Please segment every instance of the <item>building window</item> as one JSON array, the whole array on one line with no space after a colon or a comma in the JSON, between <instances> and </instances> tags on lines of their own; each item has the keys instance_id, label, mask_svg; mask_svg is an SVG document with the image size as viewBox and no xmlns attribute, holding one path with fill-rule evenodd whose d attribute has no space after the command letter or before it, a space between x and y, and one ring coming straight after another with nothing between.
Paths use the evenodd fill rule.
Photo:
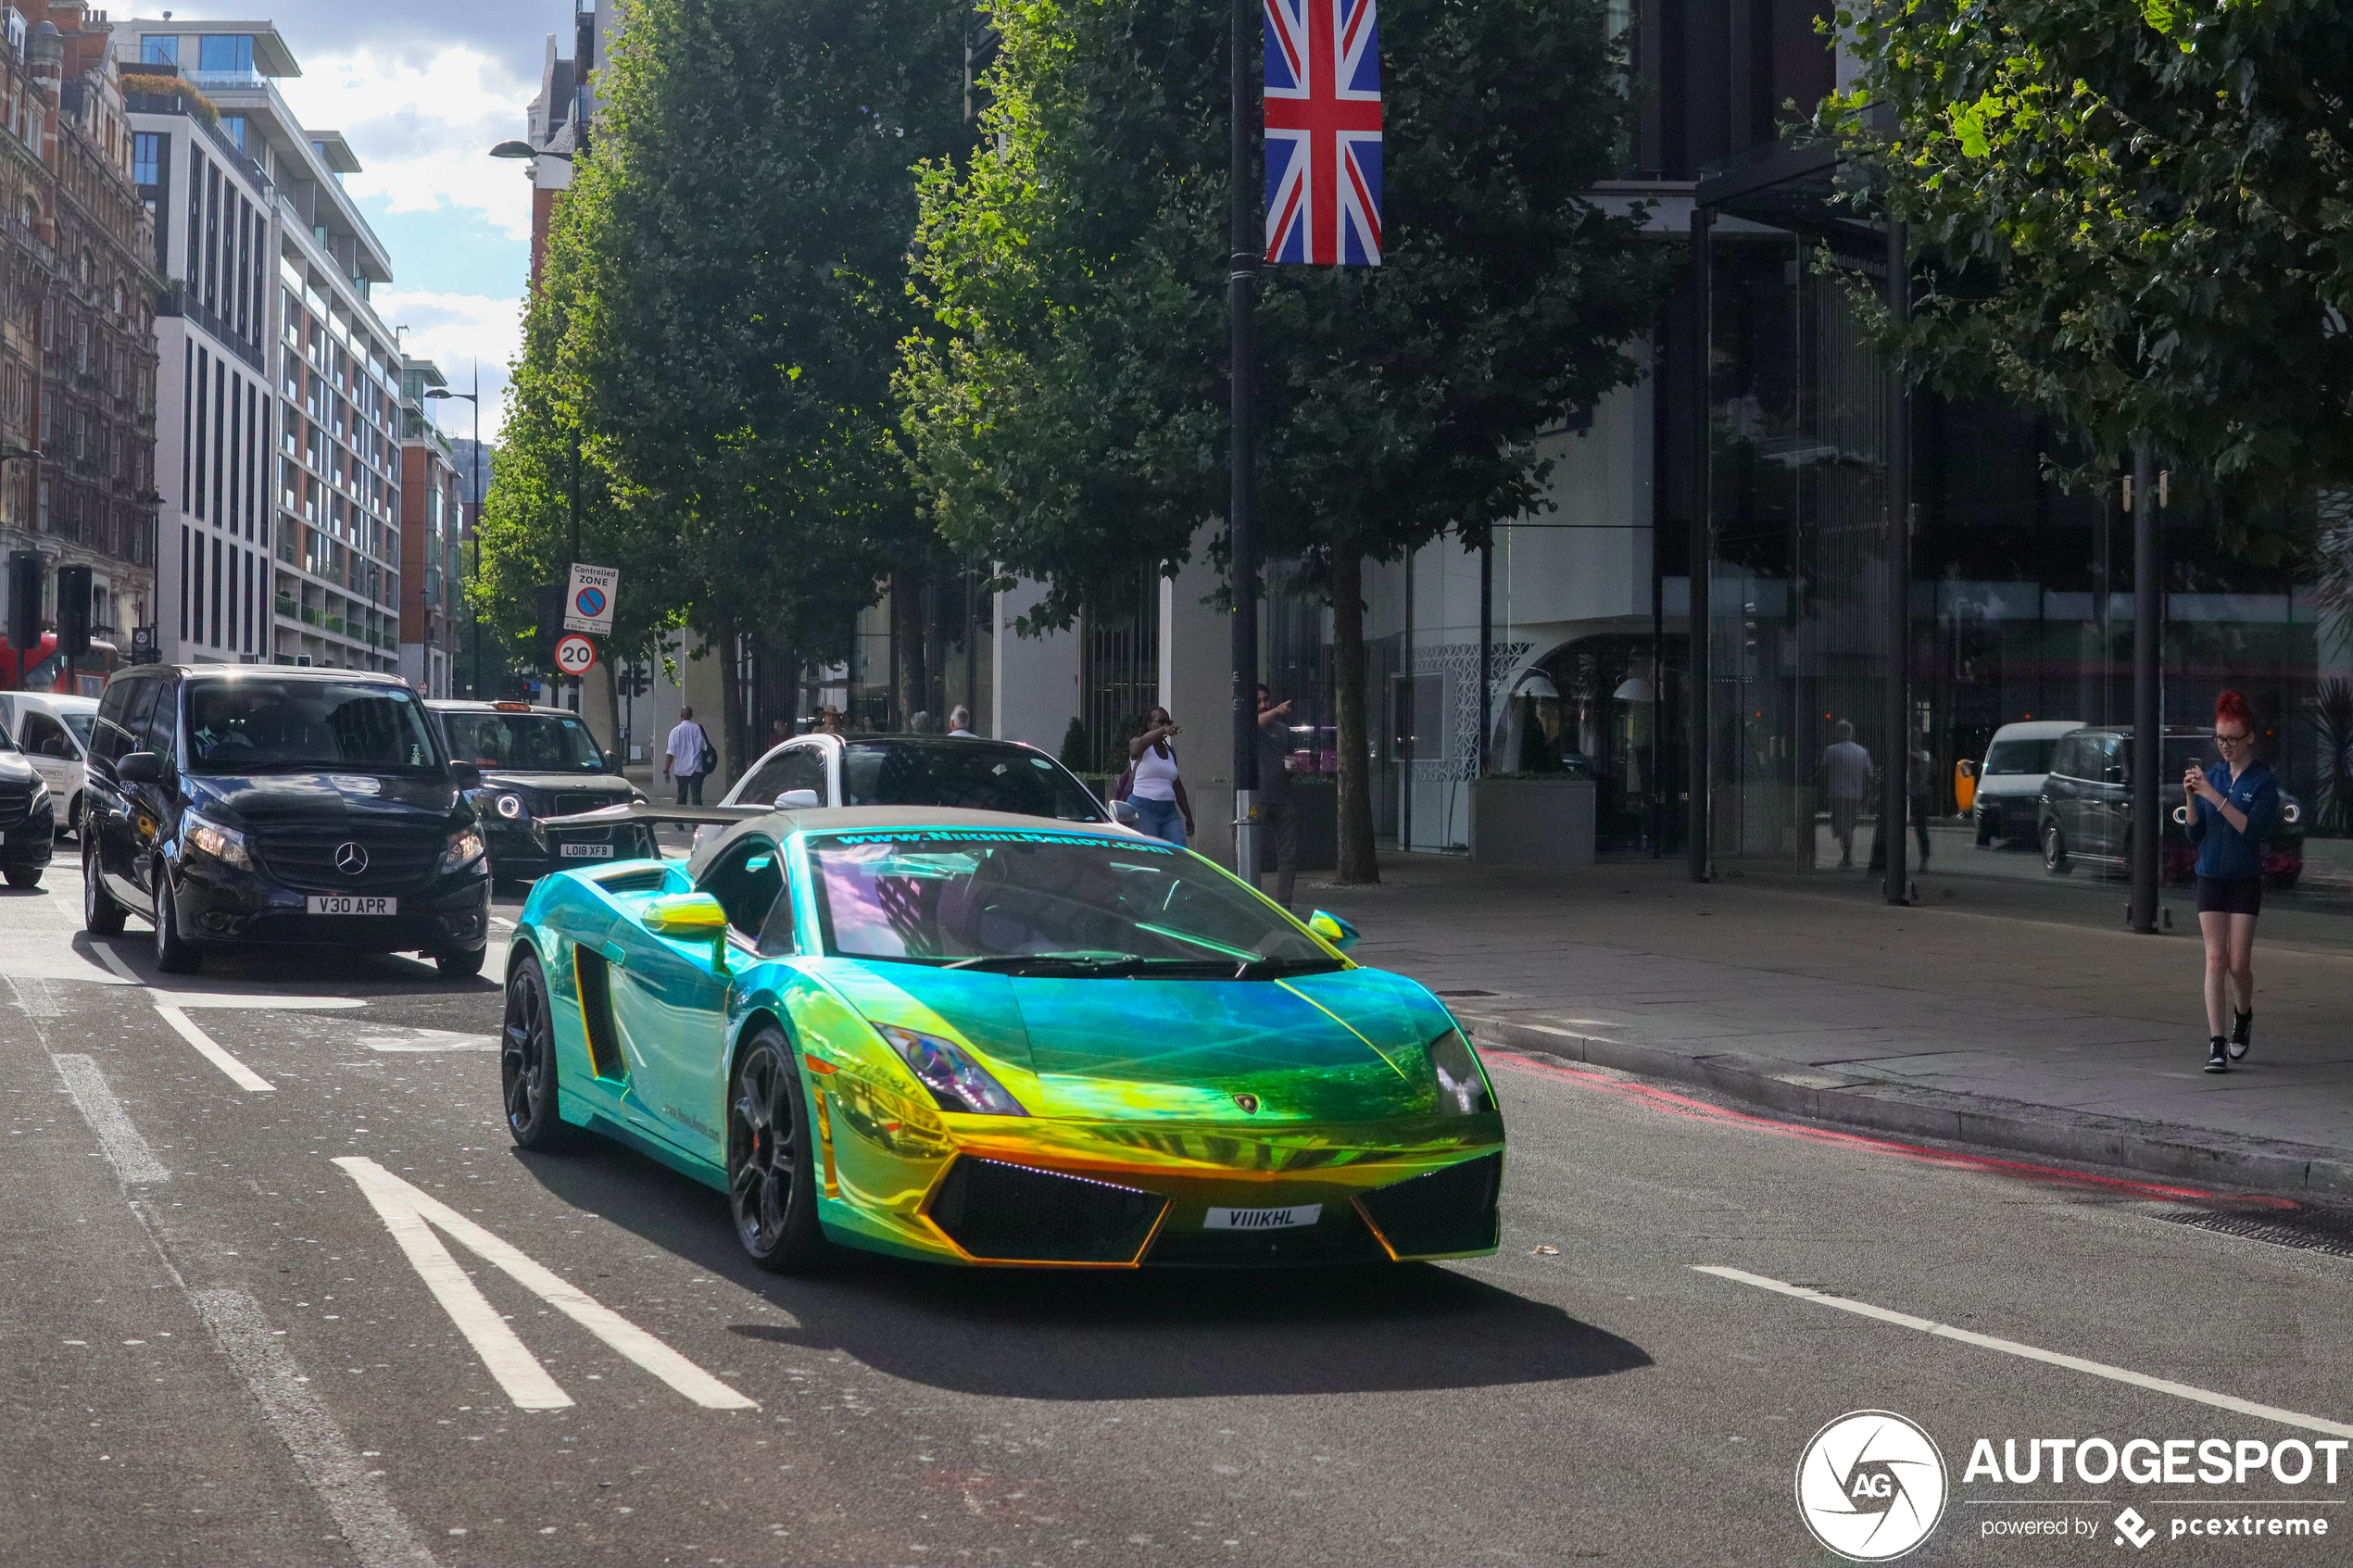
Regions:
<instances>
[{"instance_id":1,"label":"building window","mask_svg":"<svg viewBox=\"0 0 2353 1568\"><path fill-rule=\"evenodd\" d=\"M157 184L162 139L158 132L135 132L133 136L133 151L134 182L141 185ZM148 43L159 42L152 39Z\"/></svg>"},{"instance_id":2,"label":"building window","mask_svg":"<svg viewBox=\"0 0 2353 1568\"><path fill-rule=\"evenodd\" d=\"M175 36L162 36L149 35L142 39L141 60L145 63L177 64L179 38Z\"/></svg>"},{"instance_id":3,"label":"building window","mask_svg":"<svg viewBox=\"0 0 2353 1568\"><path fill-rule=\"evenodd\" d=\"M208 35L200 39L198 69L205 72L250 72L252 68L253 39L248 35Z\"/></svg>"},{"instance_id":4,"label":"building window","mask_svg":"<svg viewBox=\"0 0 2353 1568\"><path fill-rule=\"evenodd\" d=\"M218 121L218 126L241 151L246 147L246 117L240 115L221 115Z\"/></svg>"}]
</instances>

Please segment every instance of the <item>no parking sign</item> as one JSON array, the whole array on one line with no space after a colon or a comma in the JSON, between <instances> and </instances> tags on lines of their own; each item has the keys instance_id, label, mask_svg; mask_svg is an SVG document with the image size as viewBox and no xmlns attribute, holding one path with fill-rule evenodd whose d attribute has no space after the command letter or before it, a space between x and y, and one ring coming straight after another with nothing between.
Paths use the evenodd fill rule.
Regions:
<instances>
[{"instance_id":1,"label":"no parking sign","mask_svg":"<svg viewBox=\"0 0 2353 1568\"><path fill-rule=\"evenodd\" d=\"M618 580L618 569L578 564L572 565L564 610L563 629L604 637L611 634Z\"/></svg>"}]
</instances>

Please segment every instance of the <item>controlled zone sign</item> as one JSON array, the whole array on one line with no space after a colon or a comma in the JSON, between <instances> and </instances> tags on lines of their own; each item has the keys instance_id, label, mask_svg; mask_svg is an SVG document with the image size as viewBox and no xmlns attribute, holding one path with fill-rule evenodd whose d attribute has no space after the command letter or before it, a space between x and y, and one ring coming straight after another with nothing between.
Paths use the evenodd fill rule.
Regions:
<instances>
[{"instance_id":1,"label":"controlled zone sign","mask_svg":"<svg viewBox=\"0 0 2353 1568\"><path fill-rule=\"evenodd\" d=\"M564 610L563 630L605 637L611 634L619 573L616 569L574 563L571 568Z\"/></svg>"},{"instance_id":2,"label":"controlled zone sign","mask_svg":"<svg viewBox=\"0 0 2353 1568\"><path fill-rule=\"evenodd\" d=\"M567 677L577 678L585 676L596 664L598 656L596 646L587 637L576 634L568 634L558 641L555 646L555 660L560 672Z\"/></svg>"}]
</instances>

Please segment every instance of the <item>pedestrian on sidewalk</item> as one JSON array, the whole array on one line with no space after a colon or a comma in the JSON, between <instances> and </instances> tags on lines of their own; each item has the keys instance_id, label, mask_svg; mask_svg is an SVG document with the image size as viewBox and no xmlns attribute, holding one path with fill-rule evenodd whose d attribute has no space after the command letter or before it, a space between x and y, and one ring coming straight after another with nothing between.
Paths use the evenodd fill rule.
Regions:
<instances>
[{"instance_id":1,"label":"pedestrian on sidewalk","mask_svg":"<svg viewBox=\"0 0 2353 1568\"><path fill-rule=\"evenodd\" d=\"M694 719L692 707L682 708L680 721L670 733L665 746L663 771L665 782L675 774L677 806L703 804L703 784L711 765L712 751L707 734Z\"/></svg>"},{"instance_id":2,"label":"pedestrian on sidewalk","mask_svg":"<svg viewBox=\"0 0 2353 1568\"><path fill-rule=\"evenodd\" d=\"M1139 831L1184 848L1194 830L1193 815L1170 740L1181 731L1165 709L1155 706L1147 716L1147 730L1127 742L1130 759L1127 797L1138 810Z\"/></svg>"},{"instance_id":3,"label":"pedestrian on sidewalk","mask_svg":"<svg viewBox=\"0 0 2353 1568\"><path fill-rule=\"evenodd\" d=\"M2250 1047L2253 996L2252 947L2261 900L2264 839L2277 819L2280 789L2269 766L2254 755L2252 709L2240 692L2224 690L2217 699L2213 737L2221 759L2207 768L2189 767L2183 777L2188 837L2198 848L2196 871L2198 912L2205 950L2204 997L2210 1034L2207 1073L2226 1073L2231 1060L2243 1060ZM2226 1037L2224 1021L2226 978L2238 1001Z\"/></svg>"},{"instance_id":4,"label":"pedestrian on sidewalk","mask_svg":"<svg viewBox=\"0 0 2353 1568\"><path fill-rule=\"evenodd\" d=\"M1834 740L1822 755L1821 765L1829 802L1831 830L1841 848L1840 869L1852 869L1855 834L1872 770L1872 761L1869 751L1856 741L1853 722L1840 719L1833 727Z\"/></svg>"},{"instance_id":5,"label":"pedestrian on sidewalk","mask_svg":"<svg viewBox=\"0 0 2353 1568\"><path fill-rule=\"evenodd\" d=\"M1290 699L1274 704L1269 688L1261 683L1256 688L1258 733L1258 785L1256 798L1260 823L1271 835L1277 861L1277 901L1289 911L1293 902L1299 854L1299 825L1290 791L1288 761L1292 748L1289 719Z\"/></svg>"}]
</instances>

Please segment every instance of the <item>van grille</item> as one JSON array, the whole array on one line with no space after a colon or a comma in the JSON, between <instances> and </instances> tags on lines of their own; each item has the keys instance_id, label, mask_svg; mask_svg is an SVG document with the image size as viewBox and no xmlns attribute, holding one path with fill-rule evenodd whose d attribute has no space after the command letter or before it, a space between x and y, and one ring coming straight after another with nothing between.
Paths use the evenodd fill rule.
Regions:
<instances>
[{"instance_id":1,"label":"van grille","mask_svg":"<svg viewBox=\"0 0 2353 1568\"><path fill-rule=\"evenodd\" d=\"M447 833L440 825L404 830L345 822L332 824L302 823L261 824L252 829L252 842L268 872L289 887L316 892L391 892L416 886L432 877ZM359 875L347 875L334 863L338 848L346 843L359 843L367 852L368 867Z\"/></svg>"},{"instance_id":2,"label":"van grille","mask_svg":"<svg viewBox=\"0 0 2353 1568\"><path fill-rule=\"evenodd\" d=\"M31 781L0 781L0 828L20 822L29 813L34 785Z\"/></svg>"}]
</instances>

